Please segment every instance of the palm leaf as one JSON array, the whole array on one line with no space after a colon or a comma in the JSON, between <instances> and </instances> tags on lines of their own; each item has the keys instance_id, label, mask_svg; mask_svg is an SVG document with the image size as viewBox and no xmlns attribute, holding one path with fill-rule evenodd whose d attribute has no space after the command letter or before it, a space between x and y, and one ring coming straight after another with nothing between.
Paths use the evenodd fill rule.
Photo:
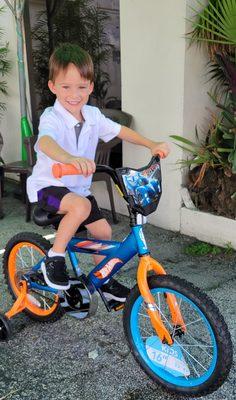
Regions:
<instances>
[{"instance_id":1,"label":"palm leaf","mask_svg":"<svg viewBox=\"0 0 236 400\"><path fill-rule=\"evenodd\" d=\"M217 148L217 151L220 153L229 153L233 150L231 148L227 149L228 148Z\"/></svg>"},{"instance_id":2,"label":"palm leaf","mask_svg":"<svg viewBox=\"0 0 236 400\"><path fill-rule=\"evenodd\" d=\"M210 11L210 9L206 8L204 13L201 14L201 23L197 22L196 22L192 24L196 27L203 28L204 30L217 35L218 36L226 40L228 40L228 36L226 33L226 27L224 22L224 24L217 19ZM209 7L210 7L211 3L209 3ZM213 18L211 20L209 16Z\"/></svg>"},{"instance_id":3,"label":"palm leaf","mask_svg":"<svg viewBox=\"0 0 236 400\"><path fill-rule=\"evenodd\" d=\"M181 136L177 135L170 135L171 138L175 140L179 141L192 147L195 148L197 147L198 149L199 146L193 142L192 142L189 140Z\"/></svg>"},{"instance_id":4,"label":"palm leaf","mask_svg":"<svg viewBox=\"0 0 236 400\"><path fill-rule=\"evenodd\" d=\"M230 133L226 132L223 134L223 138L226 140L232 140L232 134Z\"/></svg>"},{"instance_id":5,"label":"palm leaf","mask_svg":"<svg viewBox=\"0 0 236 400\"><path fill-rule=\"evenodd\" d=\"M234 192L231 196L232 201L233 200L236 200L236 192Z\"/></svg>"},{"instance_id":6,"label":"palm leaf","mask_svg":"<svg viewBox=\"0 0 236 400\"><path fill-rule=\"evenodd\" d=\"M193 150L194 149L191 149L177 143L174 144L183 150L189 152L194 156L197 156L198 154L198 152Z\"/></svg>"},{"instance_id":7,"label":"palm leaf","mask_svg":"<svg viewBox=\"0 0 236 400\"><path fill-rule=\"evenodd\" d=\"M232 171L234 174L236 174L236 150L234 150L231 154Z\"/></svg>"},{"instance_id":8,"label":"palm leaf","mask_svg":"<svg viewBox=\"0 0 236 400\"><path fill-rule=\"evenodd\" d=\"M225 75L225 73L221 65L215 60L214 62L210 61L208 62L207 67L207 75L209 75L209 80L208 78L207 82L213 81L212 94L214 98L219 97L219 98L224 94L226 94L229 90L229 82ZM229 57L230 59L230 54Z\"/></svg>"},{"instance_id":9,"label":"palm leaf","mask_svg":"<svg viewBox=\"0 0 236 400\"><path fill-rule=\"evenodd\" d=\"M197 15L197 20L190 20L193 27L193 31L188 34L191 38L191 42L196 41L199 43L204 42L211 44L222 45L228 45L234 47L236 44L236 2L229 0L210 0L206 7L202 2L198 1L196 2L202 7L202 11L198 12L197 10L192 7L190 7Z\"/></svg>"}]
</instances>

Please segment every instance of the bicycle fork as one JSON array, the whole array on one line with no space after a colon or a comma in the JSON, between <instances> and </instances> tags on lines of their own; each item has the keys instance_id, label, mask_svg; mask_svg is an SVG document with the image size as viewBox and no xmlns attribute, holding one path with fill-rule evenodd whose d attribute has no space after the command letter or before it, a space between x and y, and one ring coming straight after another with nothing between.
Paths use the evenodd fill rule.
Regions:
<instances>
[{"instance_id":1,"label":"bicycle fork","mask_svg":"<svg viewBox=\"0 0 236 400\"><path fill-rule=\"evenodd\" d=\"M137 280L139 289L142 296L146 305L147 311L154 329L162 342L171 345L174 343L173 339L163 323L161 317L159 310L149 288L147 280L147 273L150 271L154 271L158 275L166 275L164 268L154 259L148 254L141 256L138 268L137 275ZM178 305L175 295L168 293L166 296L167 303L170 310L173 325L176 326L176 325L181 326L181 328L185 333L186 329L185 324Z\"/></svg>"}]
</instances>

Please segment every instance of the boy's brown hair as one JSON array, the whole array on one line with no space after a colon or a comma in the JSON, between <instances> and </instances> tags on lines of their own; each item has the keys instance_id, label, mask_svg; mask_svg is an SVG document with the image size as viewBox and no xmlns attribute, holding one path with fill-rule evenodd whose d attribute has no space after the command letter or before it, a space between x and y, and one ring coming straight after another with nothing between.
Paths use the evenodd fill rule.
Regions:
<instances>
[{"instance_id":1,"label":"boy's brown hair","mask_svg":"<svg viewBox=\"0 0 236 400\"><path fill-rule=\"evenodd\" d=\"M80 73L83 78L89 80L90 82L94 82L94 69L92 60L88 52L83 49L79 46L75 44L63 43L55 49L50 57L49 62L49 80L54 82L57 75L61 69L65 71L70 63L72 63L78 68Z\"/></svg>"}]
</instances>

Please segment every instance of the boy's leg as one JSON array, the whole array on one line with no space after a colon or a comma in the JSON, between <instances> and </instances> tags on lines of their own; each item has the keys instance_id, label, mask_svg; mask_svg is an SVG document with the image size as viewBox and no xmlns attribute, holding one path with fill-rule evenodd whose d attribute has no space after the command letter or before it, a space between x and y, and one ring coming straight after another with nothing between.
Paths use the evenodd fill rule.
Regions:
<instances>
[{"instance_id":1,"label":"boy's leg","mask_svg":"<svg viewBox=\"0 0 236 400\"><path fill-rule=\"evenodd\" d=\"M68 193L63 197L61 201L60 206L58 213L65 214L58 227L55 240L52 249L56 253L64 253L67 245L70 240L73 236L81 224L89 215L91 210L91 206L90 201L85 198L79 196L74 193Z\"/></svg>"},{"instance_id":2,"label":"boy's leg","mask_svg":"<svg viewBox=\"0 0 236 400\"><path fill-rule=\"evenodd\" d=\"M65 251L67 244L78 228L79 225L87 218L90 213L91 207L90 203L87 199L70 192L65 188L50 187L45 189L41 196L42 198L38 205L50 212L65 214L59 225L53 246L49 251L46 261L42 263L41 267L46 283L51 287L60 290L65 290L69 289L69 277L66 271L65 258Z\"/></svg>"},{"instance_id":3,"label":"boy's leg","mask_svg":"<svg viewBox=\"0 0 236 400\"><path fill-rule=\"evenodd\" d=\"M104 295L108 301L113 301L120 303L124 303L130 291L128 288L121 284L117 281L115 279L111 278L108 282L101 286L101 290L102 290ZM112 235L112 231L111 227L106 220L103 218L87 225L86 226L87 230L89 231L93 238L97 239L106 240L111 240ZM96 266L105 256L98 255L93 256ZM94 211L92 209L91 213Z\"/></svg>"},{"instance_id":4,"label":"boy's leg","mask_svg":"<svg viewBox=\"0 0 236 400\"><path fill-rule=\"evenodd\" d=\"M111 240L112 236L112 230L106 219L103 218L87 225L86 224L86 228L94 239L109 240ZM105 256L98 255L93 255L93 258L96 266L104 257Z\"/></svg>"}]
</instances>

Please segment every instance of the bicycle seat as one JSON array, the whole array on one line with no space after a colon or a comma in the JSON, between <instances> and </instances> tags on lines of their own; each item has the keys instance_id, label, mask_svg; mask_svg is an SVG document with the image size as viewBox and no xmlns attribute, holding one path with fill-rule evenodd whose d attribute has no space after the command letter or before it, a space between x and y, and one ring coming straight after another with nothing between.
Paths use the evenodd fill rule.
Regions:
<instances>
[{"instance_id":1,"label":"bicycle seat","mask_svg":"<svg viewBox=\"0 0 236 400\"><path fill-rule=\"evenodd\" d=\"M33 220L37 225L42 226L46 226L51 225L58 226L59 223L63 217L63 215L55 214L53 214L49 212L44 210L38 206L36 206L33 211Z\"/></svg>"},{"instance_id":2,"label":"bicycle seat","mask_svg":"<svg viewBox=\"0 0 236 400\"><path fill-rule=\"evenodd\" d=\"M57 229L60 222L64 215L65 214L53 214L41 208L37 205L36 205L33 211L33 221L39 226L47 226L51 225L56 229ZM79 234L82 232L86 231L86 229L84 225L80 225L75 234L76 236L77 232Z\"/></svg>"}]
</instances>

